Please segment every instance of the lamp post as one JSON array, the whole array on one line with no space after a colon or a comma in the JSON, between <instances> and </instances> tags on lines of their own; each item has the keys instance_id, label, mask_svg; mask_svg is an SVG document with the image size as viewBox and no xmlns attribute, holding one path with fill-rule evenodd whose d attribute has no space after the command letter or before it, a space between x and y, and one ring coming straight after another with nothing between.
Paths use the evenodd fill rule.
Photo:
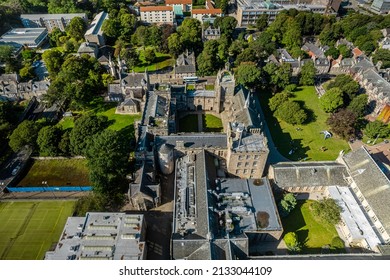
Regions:
<instances>
[{"instance_id":1,"label":"lamp post","mask_svg":"<svg viewBox=\"0 0 390 280\"><path fill-rule=\"evenodd\" d=\"M48 182L46 181L42 181L42 184L45 185L46 185L46 190L44 191L47 191L47 189L49 186L48 187ZM57 198L53 190L51 191L52 193L54 198L56 199Z\"/></svg>"}]
</instances>

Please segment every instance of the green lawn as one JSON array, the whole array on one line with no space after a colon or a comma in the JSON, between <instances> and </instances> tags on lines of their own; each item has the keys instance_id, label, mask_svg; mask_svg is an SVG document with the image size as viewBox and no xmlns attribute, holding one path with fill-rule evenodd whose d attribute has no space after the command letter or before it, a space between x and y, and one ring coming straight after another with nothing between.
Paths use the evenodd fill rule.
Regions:
<instances>
[{"instance_id":1,"label":"green lawn","mask_svg":"<svg viewBox=\"0 0 390 280\"><path fill-rule=\"evenodd\" d=\"M221 132L223 131L223 127L221 119L213 115L209 114L205 114L204 116L203 114L203 126L204 132Z\"/></svg>"},{"instance_id":2,"label":"green lawn","mask_svg":"<svg viewBox=\"0 0 390 280\"><path fill-rule=\"evenodd\" d=\"M114 107L102 112L99 112L98 115L100 115L107 116L109 121L113 123L107 128L117 131L119 131L126 128L131 128L129 129L133 132L131 133L134 134L134 122L141 119L141 114L131 115L127 115L115 114L115 112L116 108Z\"/></svg>"},{"instance_id":3,"label":"green lawn","mask_svg":"<svg viewBox=\"0 0 390 280\"><path fill-rule=\"evenodd\" d=\"M156 51L156 57L155 62L149 65L149 64L145 62L144 56L144 52L143 48L139 48L138 50L139 54L139 61L141 62L132 69L136 72L144 72L146 68L149 71L155 71L164 69L169 67L173 67L175 63L175 60L171 55L162 53ZM150 48L152 47L147 47Z\"/></svg>"},{"instance_id":4,"label":"green lawn","mask_svg":"<svg viewBox=\"0 0 390 280\"><path fill-rule=\"evenodd\" d=\"M191 114L179 119L179 132L198 132L198 115L192 114Z\"/></svg>"},{"instance_id":5,"label":"green lawn","mask_svg":"<svg viewBox=\"0 0 390 280\"><path fill-rule=\"evenodd\" d=\"M141 119L141 114L127 115L115 114L116 107L117 103L107 103L99 99L92 102L90 106L94 108L86 111L77 112L77 114L81 114L90 112L95 113L98 115L102 115L107 117L110 123L109 129L119 131L123 129L129 129L130 133L134 134L134 121ZM74 123L75 117L63 117L59 123L59 124L63 130L70 129L74 127Z\"/></svg>"},{"instance_id":6,"label":"green lawn","mask_svg":"<svg viewBox=\"0 0 390 280\"><path fill-rule=\"evenodd\" d=\"M16 185L19 186L42 186L42 181L47 181L49 186L90 186L89 173L86 159L56 159L54 160L34 160L34 161L26 176Z\"/></svg>"},{"instance_id":7,"label":"green lawn","mask_svg":"<svg viewBox=\"0 0 390 280\"><path fill-rule=\"evenodd\" d=\"M297 200L298 203L296 207L286 218L282 219L282 222L284 230L284 234L291 232L296 232L298 236L299 241L304 245L303 253L321 253L322 246L326 245L330 245L333 238L338 236L337 232L334 226L332 225L317 221L312 214L310 208L310 204L314 201L306 200Z\"/></svg>"},{"instance_id":8,"label":"green lawn","mask_svg":"<svg viewBox=\"0 0 390 280\"><path fill-rule=\"evenodd\" d=\"M292 125L282 121L278 121L272 114L268 107L268 99L273 95L269 92L261 92L260 95L261 102L266 118L267 123L272 135L273 140L279 151L286 157L292 160L299 160L303 159L320 161L323 160L335 160L341 150L348 151L349 149L348 143L334 135L332 138L325 140L321 132L330 128L326 125L326 121L329 115L320 108L319 101L313 86L302 87L296 92L292 100L297 101L303 105L309 117L309 123L301 125ZM297 149L290 155L289 153L293 148Z\"/></svg>"},{"instance_id":9,"label":"green lawn","mask_svg":"<svg viewBox=\"0 0 390 280\"><path fill-rule=\"evenodd\" d=\"M74 207L75 201L66 201L56 200L54 201L40 201L18 202L0 202L0 259L5 260L39 260L43 259L46 252L51 249L54 244L58 241L68 217L72 216Z\"/></svg>"}]
</instances>

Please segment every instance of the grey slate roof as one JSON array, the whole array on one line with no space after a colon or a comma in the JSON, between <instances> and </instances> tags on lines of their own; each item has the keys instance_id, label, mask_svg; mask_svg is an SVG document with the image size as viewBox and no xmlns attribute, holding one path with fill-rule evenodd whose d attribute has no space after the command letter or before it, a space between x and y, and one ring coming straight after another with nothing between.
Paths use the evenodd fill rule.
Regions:
<instances>
[{"instance_id":1,"label":"grey slate roof","mask_svg":"<svg viewBox=\"0 0 390 280\"><path fill-rule=\"evenodd\" d=\"M195 56L193 52L186 51L188 52L184 53L183 53L179 55L176 61L175 68L175 73L194 73L196 72L195 61Z\"/></svg>"},{"instance_id":2,"label":"grey slate roof","mask_svg":"<svg viewBox=\"0 0 390 280\"><path fill-rule=\"evenodd\" d=\"M233 114L235 117L235 122L242 123L244 124L246 128L261 128L261 123L258 110L257 109L257 99L253 98L253 95L246 89L241 86L236 89L237 91L233 99L233 105L232 103L233 110ZM248 105L249 106L245 106L249 94L250 94Z\"/></svg>"},{"instance_id":3,"label":"grey slate roof","mask_svg":"<svg viewBox=\"0 0 390 280\"><path fill-rule=\"evenodd\" d=\"M178 134L172 134L168 136L156 136L155 141L156 145L159 146L165 143L170 145L175 146L177 141L183 141L185 148L192 149L205 148L210 147L223 148L227 149L227 139L226 134L221 134L217 133L213 134L207 133L208 134L198 133L187 133L182 135Z\"/></svg>"},{"instance_id":4,"label":"grey slate roof","mask_svg":"<svg viewBox=\"0 0 390 280\"><path fill-rule=\"evenodd\" d=\"M320 57L324 58L325 57L324 52L321 48L317 47L315 44L306 42L302 47L302 50L309 52L309 51L313 53L316 57Z\"/></svg>"},{"instance_id":5,"label":"grey slate roof","mask_svg":"<svg viewBox=\"0 0 390 280\"><path fill-rule=\"evenodd\" d=\"M349 175L344 165L336 162L285 162L273 165L275 179L275 183L280 187L309 187L332 186L346 186L349 184L343 179Z\"/></svg>"},{"instance_id":6,"label":"grey slate roof","mask_svg":"<svg viewBox=\"0 0 390 280\"><path fill-rule=\"evenodd\" d=\"M364 71L368 69L373 69L375 68L372 62L365 58L361 59L352 67L352 72L356 73L360 71Z\"/></svg>"},{"instance_id":7,"label":"grey slate roof","mask_svg":"<svg viewBox=\"0 0 390 280\"><path fill-rule=\"evenodd\" d=\"M363 146L362 148L344 155L343 158L349 170L351 176L361 192L383 225L386 231L390 232L390 189L390 181L385 175L368 152Z\"/></svg>"}]
</instances>

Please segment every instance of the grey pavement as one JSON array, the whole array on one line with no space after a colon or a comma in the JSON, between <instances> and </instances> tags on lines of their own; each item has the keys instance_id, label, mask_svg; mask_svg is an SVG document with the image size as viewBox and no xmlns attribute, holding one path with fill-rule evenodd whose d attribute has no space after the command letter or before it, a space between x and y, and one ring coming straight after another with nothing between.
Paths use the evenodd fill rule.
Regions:
<instances>
[{"instance_id":1,"label":"grey pavement","mask_svg":"<svg viewBox=\"0 0 390 280\"><path fill-rule=\"evenodd\" d=\"M258 98L257 94L254 94L254 95L258 102L256 102L258 112L260 112L262 119L263 127L263 131L268 140L268 146L269 150L268 163L270 164L274 164L279 162L283 162L290 161L290 160L281 155L274 143L267 122L266 123L264 112L263 112L260 104L260 100Z\"/></svg>"}]
</instances>

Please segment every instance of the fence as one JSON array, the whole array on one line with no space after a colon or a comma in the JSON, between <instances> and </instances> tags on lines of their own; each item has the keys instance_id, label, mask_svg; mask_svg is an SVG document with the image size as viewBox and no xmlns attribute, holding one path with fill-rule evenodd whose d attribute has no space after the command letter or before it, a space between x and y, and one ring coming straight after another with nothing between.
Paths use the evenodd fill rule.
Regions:
<instances>
[{"instance_id":1,"label":"fence","mask_svg":"<svg viewBox=\"0 0 390 280\"><path fill-rule=\"evenodd\" d=\"M79 192L92 191L92 186L52 186L48 187L40 186L29 186L25 187L7 187L8 192Z\"/></svg>"}]
</instances>

